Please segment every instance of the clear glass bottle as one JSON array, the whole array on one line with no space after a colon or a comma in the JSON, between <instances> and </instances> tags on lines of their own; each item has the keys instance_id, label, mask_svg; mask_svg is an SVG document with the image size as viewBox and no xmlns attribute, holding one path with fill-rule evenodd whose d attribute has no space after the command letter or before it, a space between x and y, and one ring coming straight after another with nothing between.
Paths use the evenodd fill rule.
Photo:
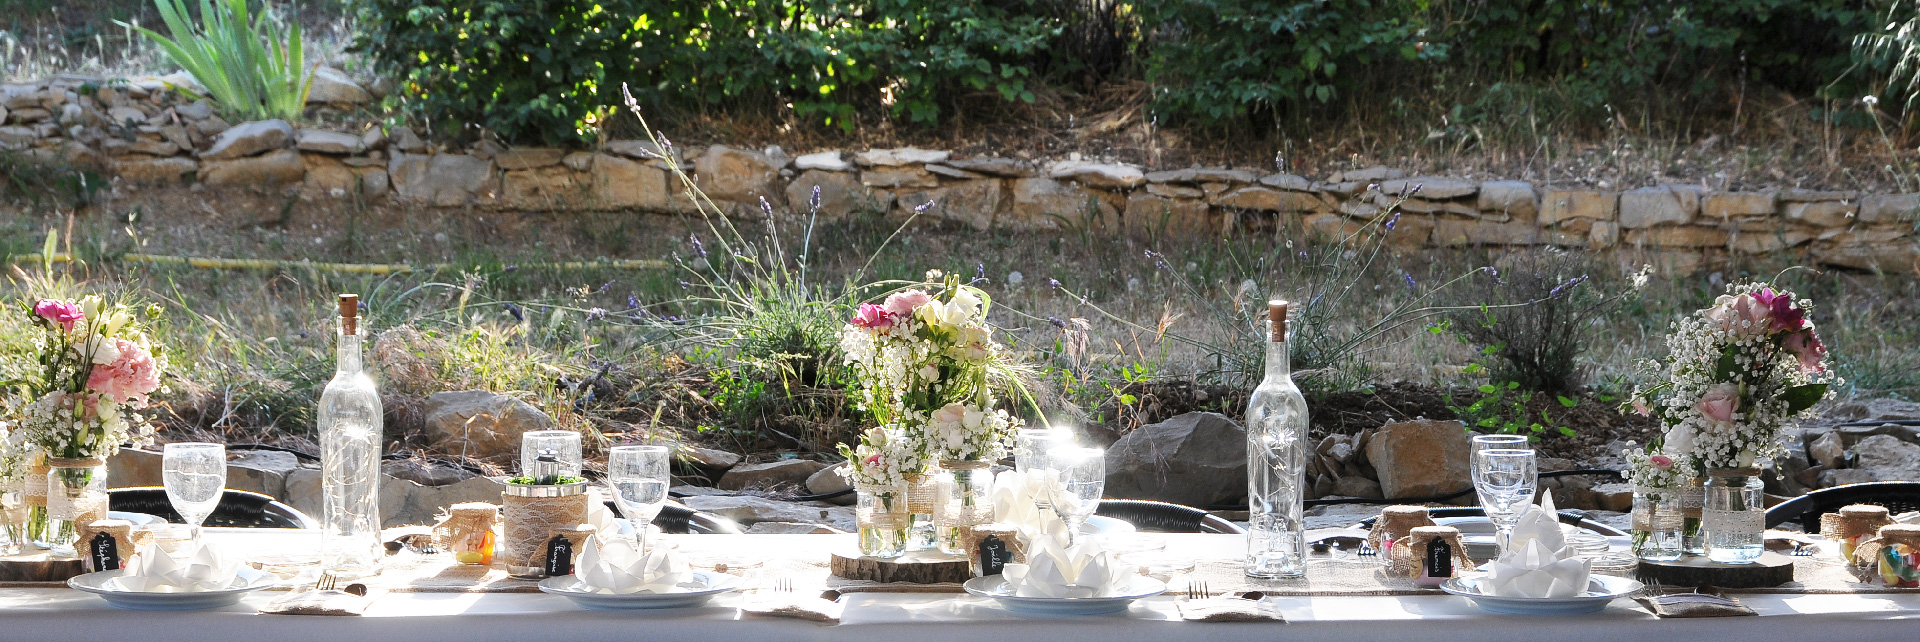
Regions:
<instances>
[{"instance_id":1,"label":"clear glass bottle","mask_svg":"<svg viewBox=\"0 0 1920 642\"><path fill-rule=\"evenodd\" d=\"M340 322L338 338L336 376L325 386L317 413L322 465L322 566L343 579L377 574L381 551L378 483L383 437L383 409L377 389L363 369L357 295L344 294L339 297Z\"/></svg>"},{"instance_id":2,"label":"clear glass bottle","mask_svg":"<svg viewBox=\"0 0 1920 642\"><path fill-rule=\"evenodd\" d=\"M1246 576L1263 579L1301 577L1305 574L1305 544L1303 510L1308 415L1304 397L1290 377L1287 318L1289 303L1277 300L1269 302L1269 327L1265 377L1250 397L1246 417L1249 466L1249 525Z\"/></svg>"},{"instance_id":3,"label":"clear glass bottle","mask_svg":"<svg viewBox=\"0 0 1920 642\"><path fill-rule=\"evenodd\" d=\"M1701 523L1706 536L1707 559L1721 563L1751 563L1756 561L1764 551L1765 510L1763 488L1758 468L1746 469L1718 469L1710 471L1704 489L1705 493Z\"/></svg>"}]
</instances>

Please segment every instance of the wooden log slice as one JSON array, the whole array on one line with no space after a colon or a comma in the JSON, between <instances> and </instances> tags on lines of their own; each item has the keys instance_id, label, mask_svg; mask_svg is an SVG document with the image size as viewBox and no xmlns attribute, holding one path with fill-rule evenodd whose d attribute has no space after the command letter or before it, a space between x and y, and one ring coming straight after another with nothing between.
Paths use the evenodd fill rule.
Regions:
<instances>
[{"instance_id":1,"label":"wooden log slice","mask_svg":"<svg viewBox=\"0 0 1920 642\"><path fill-rule=\"evenodd\" d=\"M0 582L52 582L63 583L73 577L86 573L83 559L78 557L64 558L51 557L46 553L40 552L0 558Z\"/></svg>"},{"instance_id":2,"label":"wooden log slice","mask_svg":"<svg viewBox=\"0 0 1920 642\"><path fill-rule=\"evenodd\" d=\"M870 581L882 583L914 583L918 584L963 583L973 577L969 558L915 552L896 559L883 559L836 553L832 556L830 568L833 575L845 579Z\"/></svg>"},{"instance_id":3,"label":"wooden log slice","mask_svg":"<svg viewBox=\"0 0 1920 642\"><path fill-rule=\"evenodd\" d=\"M1772 552L1764 552L1757 562L1749 564L1727 564L1711 562L1704 556L1686 556L1674 561L1639 561L1637 575L1641 581L1669 586L1688 587L1710 586L1729 589L1775 587L1794 580L1794 566L1792 557Z\"/></svg>"}]
</instances>

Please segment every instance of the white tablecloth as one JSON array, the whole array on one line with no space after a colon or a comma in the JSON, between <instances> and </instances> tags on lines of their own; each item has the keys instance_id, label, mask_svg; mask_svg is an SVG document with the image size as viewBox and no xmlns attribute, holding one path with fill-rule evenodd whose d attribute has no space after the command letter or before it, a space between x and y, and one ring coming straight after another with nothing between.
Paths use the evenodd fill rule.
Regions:
<instances>
[{"instance_id":1,"label":"white tablecloth","mask_svg":"<svg viewBox=\"0 0 1920 642\"><path fill-rule=\"evenodd\" d=\"M381 596L362 617L264 616L254 611L281 592L255 593L234 608L196 612L139 612L114 609L95 596L60 588L0 588L0 640L129 640L135 642L242 640L266 642L324 642L528 640L574 640L703 642L716 640L933 642L943 640L978 642L1160 642L1198 640L1338 640L1456 640L1468 642L1606 640L1910 640L1920 628L1920 594L1816 595L1745 595L1740 598L1763 617L1660 620L1627 599L1617 600L1603 613L1578 616L1510 616L1485 613L1455 596L1271 598L1291 621L1286 624L1215 624L1180 622L1171 596L1141 601L1126 613L1103 616L1043 617L1012 614L988 600L963 595L860 593L842 597L846 607L842 625L830 626L797 620L743 617L733 607L744 597L730 594L703 608L645 612L601 612L581 610L563 598L539 594L394 593ZM1169 550L1233 546L1230 536L1168 536ZM780 545L782 538L846 536L743 536L737 541L757 547ZM276 538L277 546L305 540Z\"/></svg>"}]
</instances>

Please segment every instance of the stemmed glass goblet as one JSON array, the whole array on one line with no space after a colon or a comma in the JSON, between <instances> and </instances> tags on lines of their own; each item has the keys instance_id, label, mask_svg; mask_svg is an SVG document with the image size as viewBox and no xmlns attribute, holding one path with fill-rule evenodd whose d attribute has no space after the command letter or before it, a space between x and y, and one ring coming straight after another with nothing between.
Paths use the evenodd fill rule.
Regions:
<instances>
[{"instance_id":1,"label":"stemmed glass goblet","mask_svg":"<svg viewBox=\"0 0 1920 642\"><path fill-rule=\"evenodd\" d=\"M661 510L667 498L670 481L669 450L662 446L620 446L609 449L607 481L622 515L634 528L637 548L640 552L645 553L647 534L651 523Z\"/></svg>"},{"instance_id":2,"label":"stemmed glass goblet","mask_svg":"<svg viewBox=\"0 0 1920 642\"><path fill-rule=\"evenodd\" d=\"M1496 528L1498 549L1502 555L1507 552L1508 542L1522 510L1532 502L1537 485L1537 466L1535 453L1531 450L1492 448L1473 453L1473 463L1475 487L1483 509Z\"/></svg>"},{"instance_id":3,"label":"stemmed glass goblet","mask_svg":"<svg viewBox=\"0 0 1920 642\"><path fill-rule=\"evenodd\" d=\"M1069 546L1079 542L1081 527L1096 511L1104 491L1105 465L1104 449L1072 446L1056 446L1049 449L1044 464L1046 498L1055 512L1068 526Z\"/></svg>"},{"instance_id":4,"label":"stemmed glass goblet","mask_svg":"<svg viewBox=\"0 0 1920 642\"><path fill-rule=\"evenodd\" d=\"M226 455L222 443L167 443L163 448L163 482L166 494L173 508L192 529L192 538L199 539L202 524L218 505L222 497L227 476Z\"/></svg>"}]
</instances>

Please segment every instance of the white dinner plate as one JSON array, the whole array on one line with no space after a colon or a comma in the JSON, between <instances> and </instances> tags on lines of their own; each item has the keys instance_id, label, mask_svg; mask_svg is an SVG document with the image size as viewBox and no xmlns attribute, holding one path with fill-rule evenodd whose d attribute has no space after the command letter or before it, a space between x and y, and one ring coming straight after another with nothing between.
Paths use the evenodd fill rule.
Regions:
<instances>
[{"instance_id":1,"label":"white dinner plate","mask_svg":"<svg viewBox=\"0 0 1920 642\"><path fill-rule=\"evenodd\" d=\"M131 522L136 527L154 524L165 524L165 520L153 515L145 513L116 511L109 511L107 515L109 519L122 519Z\"/></svg>"},{"instance_id":2,"label":"white dinner plate","mask_svg":"<svg viewBox=\"0 0 1920 642\"><path fill-rule=\"evenodd\" d=\"M1485 595L1479 591L1479 582L1484 581L1483 575L1450 578L1440 586L1443 591L1468 598L1480 608L1489 612L1512 614L1578 614L1599 612L1615 599L1639 591L1643 586L1641 582L1624 578L1598 574L1590 576L1588 589L1579 595L1565 598L1526 598Z\"/></svg>"},{"instance_id":3,"label":"white dinner plate","mask_svg":"<svg viewBox=\"0 0 1920 642\"><path fill-rule=\"evenodd\" d=\"M1137 531L1136 527L1131 523L1115 518L1098 515L1094 515L1089 517L1079 531L1084 534L1101 535L1110 535L1132 533Z\"/></svg>"},{"instance_id":4,"label":"white dinner plate","mask_svg":"<svg viewBox=\"0 0 1920 642\"><path fill-rule=\"evenodd\" d=\"M969 579L963 586L968 593L996 600L1009 610L1022 613L1064 615L1088 615L1112 613L1126 610L1134 600L1158 595L1166 590L1166 583L1144 576L1134 577L1118 595L1092 598L1055 598L1014 596L1012 587L999 575Z\"/></svg>"},{"instance_id":5,"label":"white dinner plate","mask_svg":"<svg viewBox=\"0 0 1920 642\"><path fill-rule=\"evenodd\" d=\"M247 593L267 588L275 584L279 579L272 574L242 566L237 573L235 580L228 588L210 591L180 592L173 593L130 591L119 588L112 580L122 575L125 570L111 570L80 575L69 579L68 586L73 589L98 595L115 607L134 610L200 610L218 608L235 604Z\"/></svg>"},{"instance_id":6,"label":"white dinner plate","mask_svg":"<svg viewBox=\"0 0 1920 642\"><path fill-rule=\"evenodd\" d=\"M702 605L720 594L739 589L744 582L734 575L694 571L694 581L681 585L684 591L663 594L649 593L609 594L594 592L572 575L551 577L541 581L538 586L541 591L567 598L583 608L595 610L630 610L692 607Z\"/></svg>"}]
</instances>

